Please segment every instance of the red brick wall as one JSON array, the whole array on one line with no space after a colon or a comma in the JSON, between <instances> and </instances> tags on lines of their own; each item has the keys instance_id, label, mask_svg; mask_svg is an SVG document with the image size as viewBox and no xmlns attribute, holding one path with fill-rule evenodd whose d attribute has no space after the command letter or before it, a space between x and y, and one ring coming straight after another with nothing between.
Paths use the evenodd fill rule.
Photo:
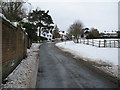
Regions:
<instances>
[{"instance_id":1,"label":"red brick wall","mask_svg":"<svg viewBox=\"0 0 120 90\"><path fill-rule=\"evenodd\" d=\"M15 67L19 64L22 59L23 58L25 57L27 48L27 37L24 32L20 29L17 28L13 26L8 22L4 20L2 20L2 60L3 78L4 78L13 70L14 70Z\"/></svg>"}]
</instances>

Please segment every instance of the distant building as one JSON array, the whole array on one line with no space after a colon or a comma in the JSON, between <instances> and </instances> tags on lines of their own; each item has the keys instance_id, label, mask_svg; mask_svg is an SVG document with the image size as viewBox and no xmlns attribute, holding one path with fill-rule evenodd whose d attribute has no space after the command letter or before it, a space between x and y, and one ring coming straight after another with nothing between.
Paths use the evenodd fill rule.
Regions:
<instances>
[{"instance_id":1,"label":"distant building","mask_svg":"<svg viewBox=\"0 0 120 90\"><path fill-rule=\"evenodd\" d=\"M67 32L65 31L59 31L60 37L62 39L66 39L66 36Z\"/></svg>"},{"instance_id":2,"label":"distant building","mask_svg":"<svg viewBox=\"0 0 120 90\"><path fill-rule=\"evenodd\" d=\"M118 37L118 35L117 31L112 32L114 31L110 32L106 31L100 35L102 36L100 37Z\"/></svg>"},{"instance_id":3,"label":"distant building","mask_svg":"<svg viewBox=\"0 0 120 90\"><path fill-rule=\"evenodd\" d=\"M50 33L44 32L42 34L41 32L41 37L47 38L48 41L51 41L53 37L53 35L49 32Z\"/></svg>"}]
</instances>

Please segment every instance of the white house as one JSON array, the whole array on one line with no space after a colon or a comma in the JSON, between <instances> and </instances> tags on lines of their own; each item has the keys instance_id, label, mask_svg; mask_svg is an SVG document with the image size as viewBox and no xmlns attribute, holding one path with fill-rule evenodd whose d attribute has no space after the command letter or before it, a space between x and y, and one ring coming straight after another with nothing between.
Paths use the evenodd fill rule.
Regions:
<instances>
[{"instance_id":1,"label":"white house","mask_svg":"<svg viewBox=\"0 0 120 90\"><path fill-rule=\"evenodd\" d=\"M49 32L50 33L44 32L42 34L41 32L41 37L43 37L47 38L48 41L51 41L53 37L53 35Z\"/></svg>"}]
</instances>

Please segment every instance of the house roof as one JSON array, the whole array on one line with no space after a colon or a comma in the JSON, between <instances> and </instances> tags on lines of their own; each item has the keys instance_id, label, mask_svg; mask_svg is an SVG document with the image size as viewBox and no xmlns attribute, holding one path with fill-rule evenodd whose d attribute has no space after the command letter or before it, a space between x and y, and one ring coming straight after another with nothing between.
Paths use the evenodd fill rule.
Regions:
<instances>
[{"instance_id":1,"label":"house roof","mask_svg":"<svg viewBox=\"0 0 120 90\"><path fill-rule=\"evenodd\" d=\"M64 35L66 35L67 32L65 30L63 34L63 31L59 31L59 34Z\"/></svg>"}]
</instances>

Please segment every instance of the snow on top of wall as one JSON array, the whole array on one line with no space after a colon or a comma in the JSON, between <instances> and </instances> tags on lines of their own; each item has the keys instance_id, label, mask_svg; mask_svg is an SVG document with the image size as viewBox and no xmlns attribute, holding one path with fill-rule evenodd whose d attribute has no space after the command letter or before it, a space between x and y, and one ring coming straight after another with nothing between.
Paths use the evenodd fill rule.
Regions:
<instances>
[{"instance_id":1,"label":"snow on top of wall","mask_svg":"<svg viewBox=\"0 0 120 90\"><path fill-rule=\"evenodd\" d=\"M12 25L16 27L17 27L19 23L17 22L11 22Z\"/></svg>"},{"instance_id":2,"label":"snow on top of wall","mask_svg":"<svg viewBox=\"0 0 120 90\"><path fill-rule=\"evenodd\" d=\"M0 17L4 18L6 21L10 22L10 20L9 20L1 13L0 12Z\"/></svg>"},{"instance_id":3,"label":"snow on top of wall","mask_svg":"<svg viewBox=\"0 0 120 90\"><path fill-rule=\"evenodd\" d=\"M29 35L27 34L29 33L25 32L26 35Z\"/></svg>"},{"instance_id":4,"label":"snow on top of wall","mask_svg":"<svg viewBox=\"0 0 120 90\"><path fill-rule=\"evenodd\" d=\"M4 16L2 15L4 14L0 13L0 17Z\"/></svg>"},{"instance_id":5,"label":"snow on top of wall","mask_svg":"<svg viewBox=\"0 0 120 90\"><path fill-rule=\"evenodd\" d=\"M17 27L17 25L20 23L16 22L10 22L10 20L9 20L1 13L0 12L0 17L1 17L7 21L14 26Z\"/></svg>"},{"instance_id":6,"label":"snow on top of wall","mask_svg":"<svg viewBox=\"0 0 120 90\"><path fill-rule=\"evenodd\" d=\"M64 42L60 43L57 43L56 45L62 48L66 51L68 51L72 53L76 56L78 57L87 58L93 61L99 61L99 60L109 63L116 65L118 65L118 48L101 48L95 47L88 45L77 43L79 44L77 44L73 42L68 42L70 41L66 42L66 45Z\"/></svg>"}]
</instances>

